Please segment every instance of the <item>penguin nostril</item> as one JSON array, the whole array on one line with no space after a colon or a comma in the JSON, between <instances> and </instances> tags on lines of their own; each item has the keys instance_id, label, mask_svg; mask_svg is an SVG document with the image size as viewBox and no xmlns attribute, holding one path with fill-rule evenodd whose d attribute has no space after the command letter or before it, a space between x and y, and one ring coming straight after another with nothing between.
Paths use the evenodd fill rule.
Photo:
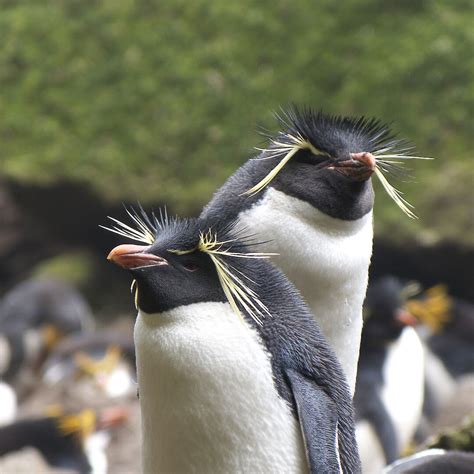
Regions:
<instances>
[{"instance_id":1,"label":"penguin nostril","mask_svg":"<svg viewBox=\"0 0 474 474\"><path fill-rule=\"evenodd\" d=\"M351 153L350 156L352 160L357 161L364 165L368 168L372 170L374 170L376 165L376 161L374 156L372 153L368 152L362 152L358 153Z\"/></svg>"},{"instance_id":2,"label":"penguin nostril","mask_svg":"<svg viewBox=\"0 0 474 474\"><path fill-rule=\"evenodd\" d=\"M376 167L376 163L374 155L368 152L349 153L349 159L339 161L333 165L332 169L334 169L340 173L356 181L364 181L369 179L374 172Z\"/></svg>"}]
</instances>

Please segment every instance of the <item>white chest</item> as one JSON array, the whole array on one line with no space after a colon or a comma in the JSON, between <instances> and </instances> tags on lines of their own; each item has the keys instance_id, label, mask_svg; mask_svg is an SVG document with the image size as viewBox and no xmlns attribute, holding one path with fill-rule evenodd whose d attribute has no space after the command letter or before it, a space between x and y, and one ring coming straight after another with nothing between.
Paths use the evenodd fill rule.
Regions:
<instances>
[{"instance_id":1,"label":"white chest","mask_svg":"<svg viewBox=\"0 0 474 474\"><path fill-rule=\"evenodd\" d=\"M274 386L269 356L259 341L257 333L246 324L239 320L226 303L198 303L155 315L139 314L135 328L135 339L142 422L144 472L191 472L214 473L257 472L305 472L307 468L299 427L288 406L278 395Z\"/></svg>"},{"instance_id":2,"label":"white chest","mask_svg":"<svg viewBox=\"0 0 474 474\"><path fill-rule=\"evenodd\" d=\"M398 339L389 348L384 367L384 386L382 392L382 400L395 426L400 444L401 449L404 449L413 436L421 417L424 391L424 352L422 344L415 330L410 327L406 327Z\"/></svg>"},{"instance_id":3,"label":"white chest","mask_svg":"<svg viewBox=\"0 0 474 474\"><path fill-rule=\"evenodd\" d=\"M14 421L17 413L17 398L14 390L7 384L0 380L0 427L11 423Z\"/></svg>"},{"instance_id":4,"label":"white chest","mask_svg":"<svg viewBox=\"0 0 474 474\"><path fill-rule=\"evenodd\" d=\"M270 188L263 199L251 208L239 214L239 224L249 232L256 233L259 239L269 242L261 246L262 251L276 252L280 255L274 258L275 262L299 290L310 307L319 325L342 365L352 390L354 390L362 324L362 305L367 287L368 271L372 249L372 212L355 221L344 221L333 218L319 211L307 203Z\"/></svg>"}]
</instances>

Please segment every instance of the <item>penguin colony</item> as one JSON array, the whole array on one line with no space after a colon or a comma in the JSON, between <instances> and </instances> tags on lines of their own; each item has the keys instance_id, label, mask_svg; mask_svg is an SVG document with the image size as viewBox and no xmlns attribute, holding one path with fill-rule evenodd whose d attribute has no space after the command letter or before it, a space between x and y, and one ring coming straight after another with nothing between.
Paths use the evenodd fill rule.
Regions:
<instances>
[{"instance_id":1,"label":"penguin colony","mask_svg":"<svg viewBox=\"0 0 474 474\"><path fill-rule=\"evenodd\" d=\"M400 170L399 163L410 158L407 143L394 138L388 127L374 120L333 117L294 107L279 120L284 130L270 138L270 144L257 158L247 161L216 193L197 220L182 220L130 211L134 228L115 219L111 231L147 245L120 245L110 252L108 259L131 272L138 316L135 328L138 381L142 414L143 466L145 471L185 472L196 470L203 472L361 472L361 465L355 440L351 398L355 384L362 320L362 306L366 290L372 243L373 190L370 178L374 172L399 207L411 217L415 217L408 204L388 182L384 173ZM282 272L267 262L271 257Z\"/></svg>"},{"instance_id":2,"label":"penguin colony","mask_svg":"<svg viewBox=\"0 0 474 474\"><path fill-rule=\"evenodd\" d=\"M125 361L118 355L133 352L133 343L117 334L92 333L94 319L87 303L77 290L63 282L46 278L34 278L21 283L9 291L0 302L0 472L49 472L48 466L80 473L107 473L107 458L105 452L110 439L108 431L116 428L127 419L128 413L124 406L111 406L111 398L121 395L123 403L124 388L129 387L130 396L135 393L132 381L134 363L127 366L128 376L123 377L123 370L119 374L120 380L117 384L117 373Z\"/></svg>"},{"instance_id":3,"label":"penguin colony","mask_svg":"<svg viewBox=\"0 0 474 474\"><path fill-rule=\"evenodd\" d=\"M463 374L470 372L469 330L473 321L466 303L451 300L437 287L417 296L413 286L389 276L371 283L365 298L372 244L373 174L405 213L414 218L410 206L388 182L386 176L404 174L401 164L410 157L408 144L394 137L388 127L373 119L334 117L295 107L278 118L282 131L269 137L269 145L231 176L196 219L182 219L130 210L131 225L114 220L111 230L142 245L123 244L110 251L109 259L131 273L137 313L134 348L131 330L120 334L111 328L91 334L93 317L78 294L56 282L32 280L18 286L0 302L0 457L0 471L16 471L12 452L24 446L36 450L47 464L80 472L116 472L124 464L135 472L140 469L138 431L141 413L143 472L383 472L400 472L438 472L441 465L455 472L466 472L472 456L433 449L399 461L411 439L425 440L427 426L449 397L439 382L441 369L454 388ZM27 405L37 397L66 403L43 414ZM412 315L432 330L414 332ZM107 457L105 453L111 429L115 434ZM37 384L22 384L26 372ZM115 406L117 402L127 402L127 411ZM136 418L125 420L134 406Z\"/></svg>"}]
</instances>

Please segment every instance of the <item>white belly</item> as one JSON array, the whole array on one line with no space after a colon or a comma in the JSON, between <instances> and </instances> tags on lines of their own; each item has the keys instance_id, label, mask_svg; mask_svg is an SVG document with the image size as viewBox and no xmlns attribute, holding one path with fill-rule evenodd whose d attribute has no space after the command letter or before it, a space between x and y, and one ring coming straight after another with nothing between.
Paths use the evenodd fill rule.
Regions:
<instances>
[{"instance_id":1,"label":"white belly","mask_svg":"<svg viewBox=\"0 0 474 474\"><path fill-rule=\"evenodd\" d=\"M14 390L7 384L0 380L0 427L11 423L15 420L17 412L17 398Z\"/></svg>"},{"instance_id":2,"label":"white belly","mask_svg":"<svg viewBox=\"0 0 474 474\"><path fill-rule=\"evenodd\" d=\"M390 345L384 366L384 384L381 394L382 401L393 424L401 450L405 448L413 436L420 420L422 411L424 380L423 376L424 366L424 351L420 340L415 330L410 327L406 327L398 339ZM364 419L356 423L356 434L362 465L362 474L380 474L386 463L382 446L372 425Z\"/></svg>"},{"instance_id":3,"label":"white belly","mask_svg":"<svg viewBox=\"0 0 474 474\"><path fill-rule=\"evenodd\" d=\"M364 420L362 420L356 423L356 436L362 467L362 474L380 474L386 464L383 448L373 427L370 423Z\"/></svg>"},{"instance_id":4,"label":"white belly","mask_svg":"<svg viewBox=\"0 0 474 474\"><path fill-rule=\"evenodd\" d=\"M406 327L398 339L390 346L384 366L384 386L382 392L382 400L394 424L402 451L407 446L415 432L421 417L424 392L424 352L422 344L415 330L411 327Z\"/></svg>"},{"instance_id":5,"label":"white belly","mask_svg":"<svg viewBox=\"0 0 474 474\"><path fill-rule=\"evenodd\" d=\"M227 303L198 303L159 314L149 315L139 312L135 327L135 339L142 422L144 472L203 473L273 472L290 473L307 472L307 466L299 427L286 402L278 396L273 381L269 355L262 348L256 332L236 316Z\"/></svg>"},{"instance_id":6,"label":"white belly","mask_svg":"<svg viewBox=\"0 0 474 474\"><path fill-rule=\"evenodd\" d=\"M313 312L320 327L336 354L346 374L352 393L354 392L362 324L362 306L366 291L373 236L371 212L360 219L353 221L345 221L333 218L319 211L307 203L270 188L263 199L251 208L239 214L239 224L250 233L255 233L259 239L271 241L259 247L259 251L268 251L280 253L278 257L274 257L275 262L295 285L301 293Z\"/></svg>"}]
</instances>

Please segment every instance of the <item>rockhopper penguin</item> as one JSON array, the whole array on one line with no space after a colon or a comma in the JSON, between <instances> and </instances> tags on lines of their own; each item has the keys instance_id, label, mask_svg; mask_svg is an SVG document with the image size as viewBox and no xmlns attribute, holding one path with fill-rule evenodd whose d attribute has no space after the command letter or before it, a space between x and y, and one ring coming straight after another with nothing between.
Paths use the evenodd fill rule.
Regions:
<instances>
[{"instance_id":1,"label":"rockhopper penguin","mask_svg":"<svg viewBox=\"0 0 474 474\"><path fill-rule=\"evenodd\" d=\"M360 355L354 403L356 412L356 432L364 474L379 474L384 466L398 459L412 438L422 416L424 377L424 352L422 343L413 326L418 322L404 307L406 296L410 289L410 285L405 286L395 277L385 276L369 284L363 311L367 314L362 334Z\"/></svg>"},{"instance_id":2,"label":"rockhopper penguin","mask_svg":"<svg viewBox=\"0 0 474 474\"><path fill-rule=\"evenodd\" d=\"M41 278L33 278L22 282L10 290L3 298L0 304L0 330L13 330L24 331L33 329L39 329L49 332L48 336L52 343L69 334L80 332L91 332L94 327L94 319L88 304L75 288L59 280L45 277Z\"/></svg>"},{"instance_id":3,"label":"rockhopper penguin","mask_svg":"<svg viewBox=\"0 0 474 474\"><path fill-rule=\"evenodd\" d=\"M108 440L103 431L114 427L123 422L128 416L128 412L120 407L111 407L98 412L88 408L76 413L67 414L60 412L41 417L20 419L9 425L0 428L0 458L20 450L26 447L32 447L39 451L45 460L50 466L82 474L107 472L107 461L105 451ZM34 467L30 467L32 472L36 471Z\"/></svg>"},{"instance_id":4,"label":"rockhopper penguin","mask_svg":"<svg viewBox=\"0 0 474 474\"><path fill-rule=\"evenodd\" d=\"M409 205L384 177L384 173L400 174L404 172L398 165L406 159L409 148L405 142L394 137L388 126L374 119L329 116L306 109L294 108L279 118L283 130L270 138L270 144L257 158L248 160L217 192L202 212L201 217L221 222L237 219L239 226L256 235L264 243L261 250L278 253L274 261L299 290L314 314L323 333L336 354L347 376L351 390L354 390L362 321L362 305L366 290L372 246L372 212L374 197L370 176L375 172L389 194L408 215L414 217Z\"/></svg>"},{"instance_id":5,"label":"rockhopper penguin","mask_svg":"<svg viewBox=\"0 0 474 474\"><path fill-rule=\"evenodd\" d=\"M139 394L142 416L143 472L204 472L208 473L267 472L358 473L360 466L354 432L351 396L340 365L318 328L311 313L292 284L260 253L248 249L250 242L228 225L212 226L203 219L184 220L160 219L132 214L138 230L119 223L111 230L144 242L148 245L121 245L110 252L108 259L130 271L133 277L138 316L135 327L135 339Z\"/></svg>"},{"instance_id":6,"label":"rockhopper penguin","mask_svg":"<svg viewBox=\"0 0 474 474\"><path fill-rule=\"evenodd\" d=\"M424 337L429 348L442 362L448 372L455 378L474 373L474 304L450 296L446 286L440 284L426 290L417 298L410 299L406 304L409 309L425 326Z\"/></svg>"}]
</instances>

